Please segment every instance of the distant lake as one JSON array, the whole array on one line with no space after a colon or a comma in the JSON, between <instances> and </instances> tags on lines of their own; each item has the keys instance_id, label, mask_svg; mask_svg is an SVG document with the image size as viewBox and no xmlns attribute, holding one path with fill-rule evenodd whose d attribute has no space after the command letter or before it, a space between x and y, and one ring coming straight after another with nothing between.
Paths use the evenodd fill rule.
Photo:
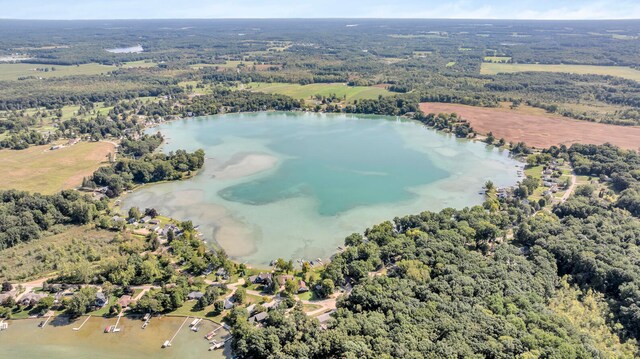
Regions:
<instances>
[{"instance_id":1,"label":"distant lake","mask_svg":"<svg viewBox=\"0 0 640 359\"><path fill-rule=\"evenodd\" d=\"M509 157L508 152L491 148L482 143L457 139L451 135L439 133L414 121L378 116L362 116L275 112L233 114L186 119L165 124L148 132L160 131L168 138L163 151L204 149L207 157L204 169L192 179L142 187L123 200L123 211L132 206L156 208L160 213L182 220L190 219L200 228L209 244L223 247L231 257L261 267L278 258L314 260L329 257L350 233L360 232L374 224L400 216L449 207L461 208L483 203L483 196L479 193L487 179L499 186L513 185L518 180L517 171L520 163Z\"/></svg>"},{"instance_id":2,"label":"distant lake","mask_svg":"<svg viewBox=\"0 0 640 359\"><path fill-rule=\"evenodd\" d=\"M113 53L140 53L144 51L144 49L139 43L138 45L129 47L114 48L110 49L106 49L106 51Z\"/></svg>"}]
</instances>

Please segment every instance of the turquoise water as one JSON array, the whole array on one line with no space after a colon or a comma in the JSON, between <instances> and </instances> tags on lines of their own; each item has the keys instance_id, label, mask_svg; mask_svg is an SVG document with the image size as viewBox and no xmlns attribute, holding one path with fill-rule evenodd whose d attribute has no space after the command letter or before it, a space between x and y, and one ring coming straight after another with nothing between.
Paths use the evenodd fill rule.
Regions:
<instances>
[{"instance_id":1,"label":"turquoise water","mask_svg":"<svg viewBox=\"0 0 640 359\"><path fill-rule=\"evenodd\" d=\"M305 259L328 258L347 235L396 216L449 207L462 207L481 203L484 198L478 193L489 178L500 187L517 182L517 163L507 153L431 130L416 122L376 116L361 117L342 115L266 112L264 113L221 115L182 120L165 124L151 131L160 131L168 138L163 151L204 149L207 157L203 171L190 180L149 186L136 191L125 199L123 206L154 207L164 214L180 219L190 219L200 226L208 242L222 247L234 258L256 265L263 265L276 258Z\"/></svg>"}]
</instances>

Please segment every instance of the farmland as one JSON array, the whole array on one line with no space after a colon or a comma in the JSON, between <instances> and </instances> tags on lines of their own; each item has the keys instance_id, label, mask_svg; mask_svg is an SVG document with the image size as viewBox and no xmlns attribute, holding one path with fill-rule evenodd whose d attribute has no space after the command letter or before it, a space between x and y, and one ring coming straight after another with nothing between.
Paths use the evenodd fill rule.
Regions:
<instances>
[{"instance_id":1,"label":"farmland","mask_svg":"<svg viewBox=\"0 0 640 359\"><path fill-rule=\"evenodd\" d=\"M367 99L376 99L380 95L384 96L392 94L386 88L362 86L349 86L341 83L300 85L296 84L274 83L251 83L245 87L247 90L270 93L274 93L291 96L296 99L309 99L315 95L330 96L333 94L341 98L345 96L347 101Z\"/></svg>"},{"instance_id":2,"label":"farmland","mask_svg":"<svg viewBox=\"0 0 640 359\"><path fill-rule=\"evenodd\" d=\"M520 110L511 110L507 108L484 108L464 105L437 103L422 103L421 108L424 113L456 113L469 122L474 129L481 133L492 132L496 138L503 138L508 141L517 142L524 142L531 146L542 148L563 144L568 145L576 143L602 144L608 142L627 149L638 149L640 142L640 127L627 127L573 120L556 115L546 114L540 110L528 108Z\"/></svg>"},{"instance_id":3,"label":"farmland","mask_svg":"<svg viewBox=\"0 0 640 359\"><path fill-rule=\"evenodd\" d=\"M537 72L552 72L569 73L583 75L589 74L600 75L615 76L637 81L640 81L640 71L634 69L629 67L619 66L604 66L582 65L548 64L512 64L492 62L484 62L481 66L480 74L491 75L495 75L499 73Z\"/></svg>"},{"instance_id":4,"label":"farmland","mask_svg":"<svg viewBox=\"0 0 640 359\"><path fill-rule=\"evenodd\" d=\"M49 65L37 64L15 63L0 64L0 80L16 80L27 77L46 78L60 77L78 75L97 75L110 72L117 68L114 66L110 66L93 63L79 65L75 66L61 65Z\"/></svg>"},{"instance_id":5,"label":"farmland","mask_svg":"<svg viewBox=\"0 0 640 359\"><path fill-rule=\"evenodd\" d=\"M0 189L15 189L38 192L45 194L51 194L63 189L73 188L81 184L83 177L90 175L96 169L107 159L107 155L114 150L113 144L106 142L96 142L92 143L83 142L56 150L49 150L49 146L37 146L24 150L17 151L11 150L0 150L0 165L5 172L0 179Z\"/></svg>"}]
</instances>

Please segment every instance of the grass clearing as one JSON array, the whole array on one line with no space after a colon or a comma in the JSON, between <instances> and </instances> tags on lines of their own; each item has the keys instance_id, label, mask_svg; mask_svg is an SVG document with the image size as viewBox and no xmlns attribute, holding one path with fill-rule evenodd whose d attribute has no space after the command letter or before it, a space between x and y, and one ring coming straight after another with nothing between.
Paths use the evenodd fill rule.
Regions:
<instances>
[{"instance_id":1,"label":"grass clearing","mask_svg":"<svg viewBox=\"0 0 640 359\"><path fill-rule=\"evenodd\" d=\"M81 75L95 75L108 73L117 69L115 66L111 66L94 63L68 66L67 65L34 64L20 63L5 63L0 65L0 80L17 80L22 77L48 78ZM48 68L48 71L43 70Z\"/></svg>"},{"instance_id":2,"label":"grass clearing","mask_svg":"<svg viewBox=\"0 0 640 359\"><path fill-rule=\"evenodd\" d=\"M113 240L116 235L114 232L93 229L88 226L70 226L65 228L62 233L23 243L11 248L0 251L1 260L0 265L0 280L25 280L50 276L67 266L83 260L90 260L93 265L114 257L118 255L119 243Z\"/></svg>"},{"instance_id":3,"label":"grass clearing","mask_svg":"<svg viewBox=\"0 0 640 359\"><path fill-rule=\"evenodd\" d=\"M543 64L511 64L483 62L481 66L480 74L494 75L500 73L535 72L552 72L569 73L582 75L589 74L615 76L637 81L640 81L640 71L634 69L629 67L621 66L605 66L583 65L565 65Z\"/></svg>"},{"instance_id":4,"label":"grass clearing","mask_svg":"<svg viewBox=\"0 0 640 359\"><path fill-rule=\"evenodd\" d=\"M114 150L114 145L107 142L81 142L74 145L56 150L49 150L50 146L36 146L23 150L0 150L0 166L5 172L0 178L0 189L16 189L47 194L51 194L63 189L75 188L81 184L83 177L90 175L100 166L107 162L107 155Z\"/></svg>"},{"instance_id":5,"label":"grass clearing","mask_svg":"<svg viewBox=\"0 0 640 359\"><path fill-rule=\"evenodd\" d=\"M452 61L450 63L449 61L446 65L447 69L448 68L455 66L456 62Z\"/></svg>"},{"instance_id":6,"label":"grass clearing","mask_svg":"<svg viewBox=\"0 0 640 359\"><path fill-rule=\"evenodd\" d=\"M342 83L326 83L305 85L281 83L259 83L257 82L246 85L245 89L259 92L274 93L290 96L296 99L311 99L314 95L329 96L333 94L339 97L346 97L346 101L350 102L355 100L370 99L376 99L379 95L388 96L393 93L383 88L364 86L348 86Z\"/></svg>"}]
</instances>

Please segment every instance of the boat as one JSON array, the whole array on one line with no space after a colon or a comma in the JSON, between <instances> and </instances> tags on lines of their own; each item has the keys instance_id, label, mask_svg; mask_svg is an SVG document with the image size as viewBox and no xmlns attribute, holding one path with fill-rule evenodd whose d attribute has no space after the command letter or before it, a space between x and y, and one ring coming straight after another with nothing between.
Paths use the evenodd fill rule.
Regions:
<instances>
[{"instance_id":1,"label":"boat","mask_svg":"<svg viewBox=\"0 0 640 359\"><path fill-rule=\"evenodd\" d=\"M211 340L215 335L216 330L214 330L210 332L205 335L205 339L207 340Z\"/></svg>"},{"instance_id":2,"label":"boat","mask_svg":"<svg viewBox=\"0 0 640 359\"><path fill-rule=\"evenodd\" d=\"M105 333L110 333L112 330L112 326L107 326L109 327L105 327L104 332Z\"/></svg>"},{"instance_id":3,"label":"boat","mask_svg":"<svg viewBox=\"0 0 640 359\"><path fill-rule=\"evenodd\" d=\"M162 348L166 348L171 346L171 344L169 340L167 340L163 343Z\"/></svg>"}]
</instances>

